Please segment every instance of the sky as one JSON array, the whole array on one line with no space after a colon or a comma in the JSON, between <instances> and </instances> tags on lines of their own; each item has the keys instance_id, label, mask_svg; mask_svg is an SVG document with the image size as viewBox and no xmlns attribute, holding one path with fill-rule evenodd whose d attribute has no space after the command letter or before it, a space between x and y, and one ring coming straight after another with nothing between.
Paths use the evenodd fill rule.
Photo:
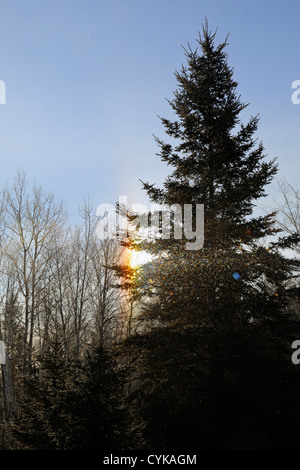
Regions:
<instances>
[{"instance_id":1,"label":"sky","mask_svg":"<svg viewBox=\"0 0 300 470\"><path fill-rule=\"evenodd\" d=\"M140 180L160 185L171 170L156 156L158 148L153 135L164 138L164 129L158 116L175 118L166 99L171 99L177 86L174 74L185 62L183 46L197 47L196 40L206 17L212 30L217 29L216 43L222 42L229 33L228 62L233 69L241 100L250 105L240 116L245 123L251 114L260 116L257 138L263 142L268 158L278 157L279 175L298 187L300 134L300 106L292 102L292 82L300 79L299 45L300 41L300 0L271 1L267 0L13 0L0 0L0 79L6 85L5 104L0 104L0 185L12 182L17 170L26 171L28 180L39 184L47 191L53 192L57 200L64 200L69 211L71 220L77 221L77 209L87 197L96 205L115 203L120 195L127 196L129 203L148 203ZM270 194L277 188L271 185Z\"/></svg>"}]
</instances>

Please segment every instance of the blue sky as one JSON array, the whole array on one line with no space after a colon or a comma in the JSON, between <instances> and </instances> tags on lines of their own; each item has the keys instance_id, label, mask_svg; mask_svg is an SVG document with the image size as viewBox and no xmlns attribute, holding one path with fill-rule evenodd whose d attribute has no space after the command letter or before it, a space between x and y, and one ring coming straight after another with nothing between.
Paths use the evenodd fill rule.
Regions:
<instances>
[{"instance_id":1,"label":"blue sky","mask_svg":"<svg viewBox=\"0 0 300 470\"><path fill-rule=\"evenodd\" d=\"M174 73L185 61L182 45L196 46L196 39L206 16L212 29L218 28L216 42L221 42L229 32L228 62L234 69L242 100L251 104L241 117L246 120L251 115L261 114L257 137L264 142L269 159L278 156L279 176L284 176L293 184L298 184L300 135L300 106L291 103L292 81L300 79L299 45L300 41L300 2L296 0L277 1L261 0L67 0L0 0L0 79L6 83L6 105L0 105L0 184L12 181L17 169L26 170L29 180L38 182L47 190L54 192L57 198L65 201L71 216L75 221L77 208L88 195L96 205L115 202L120 195L127 195L130 202L147 202L146 196L141 190L140 179L161 185L169 169L154 155L158 150L152 134L164 138L164 130L157 116L173 117L165 98L171 98L176 86Z\"/></svg>"}]
</instances>

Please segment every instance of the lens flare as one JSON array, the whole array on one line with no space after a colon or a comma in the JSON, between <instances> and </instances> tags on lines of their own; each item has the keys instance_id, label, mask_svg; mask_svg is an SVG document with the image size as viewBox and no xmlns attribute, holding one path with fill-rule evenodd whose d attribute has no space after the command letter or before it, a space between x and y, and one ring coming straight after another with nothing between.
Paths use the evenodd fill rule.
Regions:
<instances>
[{"instance_id":1,"label":"lens flare","mask_svg":"<svg viewBox=\"0 0 300 470\"><path fill-rule=\"evenodd\" d=\"M142 251L128 250L127 257L126 255L128 265L132 268L134 269L148 262L152 259L151 255Z\"/></svg>"}]
</instances>

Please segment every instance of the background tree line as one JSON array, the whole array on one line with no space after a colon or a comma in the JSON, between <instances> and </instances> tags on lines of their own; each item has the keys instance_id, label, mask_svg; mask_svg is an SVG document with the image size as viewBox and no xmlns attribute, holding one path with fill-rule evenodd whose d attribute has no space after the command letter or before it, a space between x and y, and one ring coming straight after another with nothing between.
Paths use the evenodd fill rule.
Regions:
<instances>
[{"instance_id":1,"label":"background tree line","mask_svg":"<svg viewBox=\"0 0 300 470\"><path fill-rule=\"evenodd\" d=\"M62 383L66 378L68 368L73 367L74 379L79 380L79 371L87 357L96 347L97 353L88 360L93 361L99 352L97 348L120 340L126 333L126 312L116 285L115 276L110 266L117 263L120 253L117 242L112 240L100 240L96 235L96 218L95 211L90 202L85 202L80 209L81 225L71 227L62 203L56 203L53 196L34 184L30 187L25 174L19 171L12 186L3 188L1 195L0 298L0 335L6 346L6 364L2 365L1 384L2 446L18 445L10 433L12 423L24 415L27 401L27 381L42 381L46 382L48 404L51 409L51 387L47 380L47 367L54 366L58 382ZM39 388L43 383L35 384L33 393L37 401L42 398ZM30 416L38 436L41 430L35 414ZM59 406L54 403L59 398L55 396L52 406ZM35 407L37 413L43 412ZM45 421L41 414L40 421Z\"/></svg>"}]
</instances>

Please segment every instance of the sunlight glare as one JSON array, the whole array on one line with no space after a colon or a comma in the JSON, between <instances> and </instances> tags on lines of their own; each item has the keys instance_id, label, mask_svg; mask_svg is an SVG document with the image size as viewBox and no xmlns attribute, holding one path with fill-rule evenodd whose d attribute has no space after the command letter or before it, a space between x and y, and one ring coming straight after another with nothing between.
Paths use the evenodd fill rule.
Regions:
<instances>
[{"instance_id":1,"label":"sunlight glare","mask_svg":"<svg viewBox=\"0 0 300 470\"><path fill-rule=\"evenodd\" d=\"M130 252L128 255L128 263L131 268L136 268L150 261L151 261L152 257L150 254L145 252L139 251L130 250Z\"/></svg>"}]
</instances>

